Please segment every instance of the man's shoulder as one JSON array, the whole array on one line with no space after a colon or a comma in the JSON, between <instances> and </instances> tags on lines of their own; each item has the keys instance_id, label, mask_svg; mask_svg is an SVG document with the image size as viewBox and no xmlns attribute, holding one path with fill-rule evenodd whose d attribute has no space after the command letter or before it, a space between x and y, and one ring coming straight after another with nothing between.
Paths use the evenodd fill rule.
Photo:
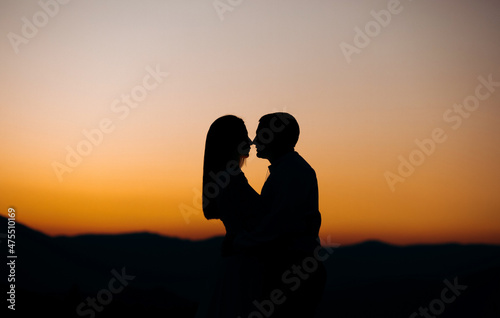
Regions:
<instances>
[{"instance_id":1,"label":"man's shoulder","mask_svg":"<svg viewBox=\"0 0 500 318\"><path fill-rule=\"evenodd\" d=\"M294 152L287 157L280 165L279 170L280 170L279 174L282 176L283 180L287 180L287 182L297 178L303 180L311 178L316 178L316 174L315 171L303 157L296 152Z\"/></svg>"},{"instance_id":2,"label":"man's shoulder","mask_svg":"<svg viewBox=\"0 0 500 318\"><path fill-rule=\"evenodd\" d=\"M297 168L297 171L301 171L305 173L310 173L315 174L315 170L312 167L298 152L294 152L293 157L292 155L292 160L290 160L291 166L292 164L296 170Z\"/></svg>"}]
</instances>

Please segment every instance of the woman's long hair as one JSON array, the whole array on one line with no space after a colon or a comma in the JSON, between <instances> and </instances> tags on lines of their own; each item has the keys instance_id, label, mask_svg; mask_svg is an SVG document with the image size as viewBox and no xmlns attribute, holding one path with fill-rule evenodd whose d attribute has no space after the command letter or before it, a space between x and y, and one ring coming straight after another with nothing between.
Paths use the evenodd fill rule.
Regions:
<instances>
[{"instance_id":1,"label":"woman's long hair","mask_svg":"<svg viewBox=\"0 0 500 318\"><path fill-rule=\"evenodd\" d=\"M226 115L215 120L210 127L207 135L205 147L203 171L203 193L202 197L204 214L207 219L217 219L221 217L217 207L216 200L217 195L223 190L222 188L226 182L222 182L223 178L229 178L225 181L229 182L230 174L226 171L229 165L241 166L242 146L248 140L248 134L243 120L233 115ZM222 178L217 182L216 178Z\"/></svg>"}]
</instances>

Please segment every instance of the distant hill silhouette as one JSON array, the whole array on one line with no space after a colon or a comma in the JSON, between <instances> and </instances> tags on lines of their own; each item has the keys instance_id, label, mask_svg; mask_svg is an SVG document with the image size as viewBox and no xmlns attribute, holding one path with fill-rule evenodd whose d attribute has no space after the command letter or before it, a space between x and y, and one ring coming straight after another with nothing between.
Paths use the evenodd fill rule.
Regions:
<instances>
[{"instance_id":1,"label":"distant hill silhouette","mask_svg":"<svg viewBox=\"0 0 500 318\"><path fill-rule=\"evenodd\" d=\"M114 268L118 273L125 267L126 273L136 277L95 317L193 317L207 281L213 274L222 241L220 237L202 241L181 240L148 233L141 233L117 235L85 235L73 237L50 237L18 223L16 232L17 266L17 314L57 317L78 317L75 308L89 297L95 297L100 290L107 288ZM451 281L456 277L459 283L469 287L452 303L447 305L440 317L500 317L500 246L447 244L443 245L420 245L401 247L373 241L338 248L325 263L328 271L328 283L318 317L408 317L420 307L428 307L432 299L439 298L444 286L443 279ZM0 228L6 229L6 219L0 216ZM5 256L6 241L2 239L1 247Z\"/></svg>"}]
</instances>

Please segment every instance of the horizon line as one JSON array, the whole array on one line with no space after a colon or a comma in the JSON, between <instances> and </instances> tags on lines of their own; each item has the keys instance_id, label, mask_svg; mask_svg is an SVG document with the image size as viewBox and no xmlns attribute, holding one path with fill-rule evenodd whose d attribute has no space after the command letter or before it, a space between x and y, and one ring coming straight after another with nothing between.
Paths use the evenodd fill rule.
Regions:
<instances>
[{"instance_id":1,"label":"horizon line","mask_svg":"<svg viewBox=\"0 0 500 318\"><path fill-rule=\"evenodd\" d=\"M183 238L176 236L163 234L146 230L142 230L130 232L108 233L94 233L90 232L86 233L70 235L50 235L41 230L36 229L16 220L16 225L18 224L27 228L30 230L51 238L73 238L85 236L120 236L142 234L146 234L159 236L165 238L173 239L181 241L200 242L224 237L224 235L219 235L198 239ZM355 246L368 243L377 243L394 247L404 247L449 245L472 246L500 246L500 243L461 243L456 241L452 241L435 243L410 243L406 244L400 243L390 243L380 239L372 238L347 244L333 243L330 245L324 245L322 246L337 247ZM0 218L4 218L5 220L9 220L9 218L0 214Z\"/></svg>"}]
</instances>

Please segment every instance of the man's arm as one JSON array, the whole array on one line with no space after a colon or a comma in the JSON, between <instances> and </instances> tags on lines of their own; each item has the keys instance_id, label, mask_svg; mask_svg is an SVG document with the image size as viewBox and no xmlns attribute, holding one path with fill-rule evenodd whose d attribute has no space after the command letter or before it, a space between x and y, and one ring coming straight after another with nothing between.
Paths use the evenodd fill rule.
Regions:
<instances>
[{"instance_id":1,"label":"man's arm","mask_svg":"<svg viewBox=\"0 0 500 318\"><path fill-rule=\"evenodd\" d=\"M271 193L265 194L270 198L267 202L264 197L262 199L264 214L257 227L251 231L246 231L237 235L234 242L235 248L238 250L256 248L274 243L281 244L285 243L288 237L307 231L306 225L304 221L310 208L308 205L308 197L317 182L314 174L302 173L289 174L274 181L272 185Z\"/></svg>"}]
</instances>

